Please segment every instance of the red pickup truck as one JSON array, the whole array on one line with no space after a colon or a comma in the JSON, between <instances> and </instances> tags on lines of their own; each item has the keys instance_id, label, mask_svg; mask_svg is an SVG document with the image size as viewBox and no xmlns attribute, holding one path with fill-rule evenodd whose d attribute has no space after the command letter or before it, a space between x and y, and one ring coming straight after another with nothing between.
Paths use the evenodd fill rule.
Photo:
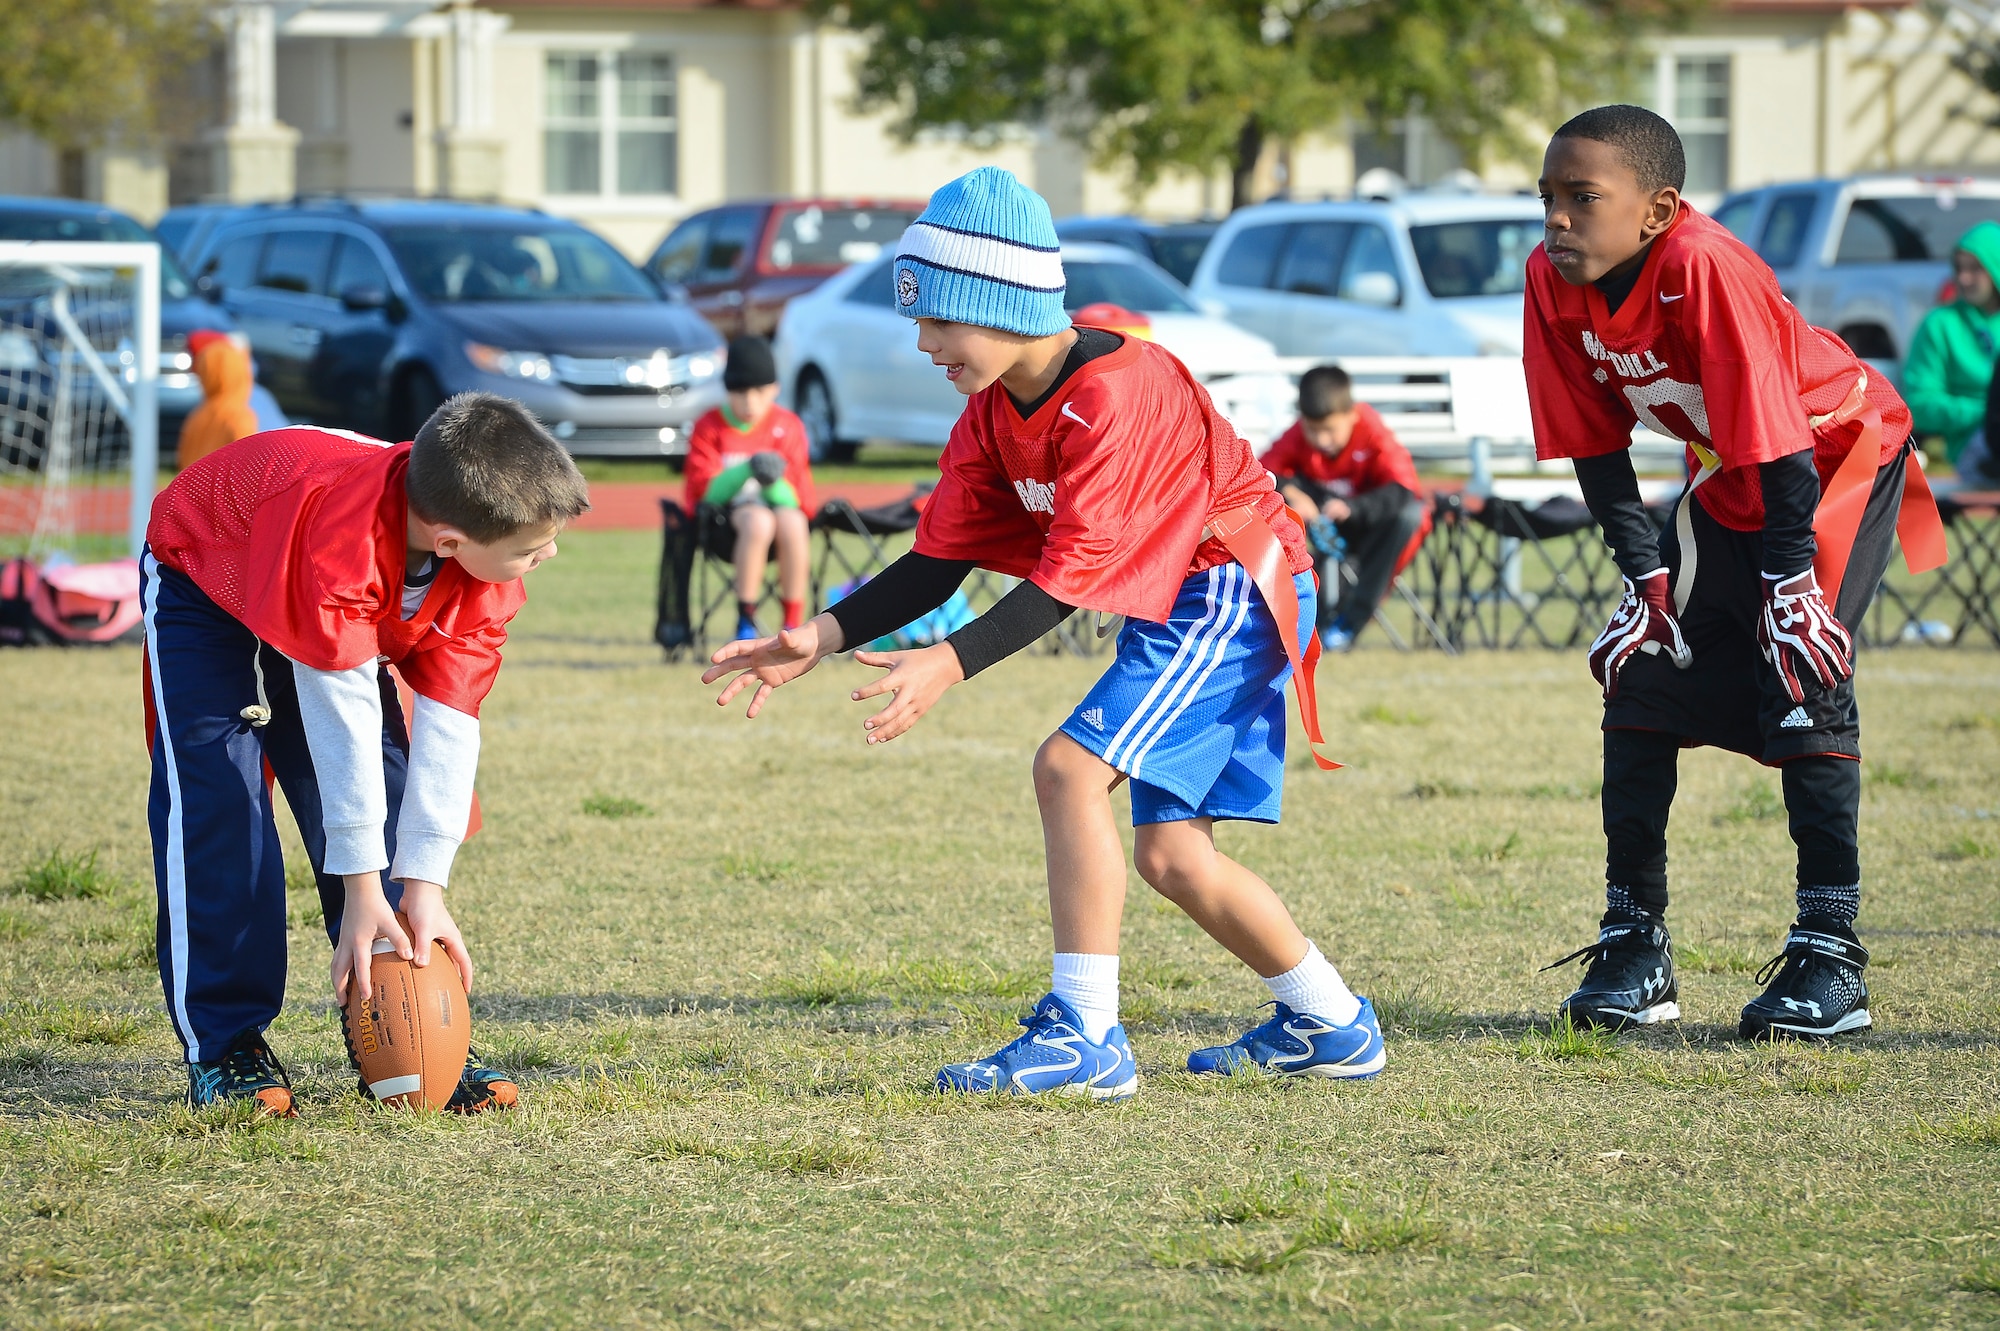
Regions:
<instances>
[{"instance_id":1,"label":"red pickup truck","mask_svg":"<svg viewBox=\"0 0 2000 1331\"><path fill-rule=\"evenodd\" d=\"M884 246L893 246L926 205L920 200L783 199L725 204L687 217L668 234L644 265L657 279L685 287L695 307L726 337L746 332L771 337L785 304L850 264L875 259Z\"/></svg>"}]
</instances>

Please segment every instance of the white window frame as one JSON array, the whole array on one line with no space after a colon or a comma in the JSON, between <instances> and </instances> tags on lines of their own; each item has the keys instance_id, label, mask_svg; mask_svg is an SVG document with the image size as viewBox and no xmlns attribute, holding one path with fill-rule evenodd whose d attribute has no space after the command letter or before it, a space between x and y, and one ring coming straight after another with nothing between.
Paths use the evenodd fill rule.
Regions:
<instances>
[{"instance_id":1,"label":"white window frame","mask_svg":"<svg viewBox=\"0 0 2000 1331\"><path fill-rule=\"evenodd\" d=\"M674 50L647 45L556 39L538 46L538 68L542 82L539 106L544 157L541 178L541 200L553 212L655 212L663 206L678 207L681 197L678 189L683 174L681 120L683 62ZM549 111L549 58L555 56L592 57L598 62L598 102L594 128L598 135L599 189L595 194L549 192L548 186L547 133L551 130L588 128L584 123L551 119ZM621 128L669 128L674 136L674 176L677 190L665 193L621 193L618 189L618 136ZM666 57L672 64L676 114L671 118L626 120L620 113L620 57L628 55Z\"/></svg>"},{"instance_id":2,"label":"white window frame","mask_svg":"<svg viewBox=\"0 0 2000 1331\"><path fill-rule=\"evenodd\" d=\"M1684 136L1691 133L1711 134L1720 133L1724 140L1724 179L1720 193L1725 196L1735 188L1733 165L1734 134L1732 121L1736 104L1734 81L1734 52L1729 50L1669 48L1660 52L1656 59L1655 82L1655 105L1658 112ZM1722 62L1727 68L1727 114L1722 117L1683 118L1677 114L1678 68L1681 61Z\"/></svg>"}]
</instances>

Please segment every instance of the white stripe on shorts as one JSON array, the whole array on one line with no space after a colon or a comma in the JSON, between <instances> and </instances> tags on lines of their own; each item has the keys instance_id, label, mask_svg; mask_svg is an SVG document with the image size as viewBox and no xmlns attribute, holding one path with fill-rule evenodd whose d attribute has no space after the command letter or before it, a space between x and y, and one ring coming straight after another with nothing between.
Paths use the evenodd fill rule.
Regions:
<instances>
[{"instance_id":1,"label":"white stripe on shorts","mask_svg":"<svg viewBox=\"0 0 2000 1331\"><path fill-rule=\"evenodd\" d=\"M185 1044L189 1062L201 1061L201 1051L186 1010L187 969L189 962L186 871L182 795L168 715L168 700L162 683L161 656L156 623L160 570L156 560L149 552L144 556L147 585L143 609L147 653L159 737L163 752L170 805L167 812L168 842L165 855L172 989L170 1013Z\"/></svg>"},{"instance_id":2,"label":"white stripe on shorts","mask_svg":"<svg viewBox=\"0 0 2000 1331\"><path fill-rule=\"evenodd\" d=\"M1056 292L1065 289L1065 279L1059 252L1040 250L990 237L962 233L918 222L906 229L898 248L897 259L911 258L940 267L970 273L1045 292Z\"/></svg>"},{"instance_id":3,"label":"white stripe on shorts","mask_svg":"<svg viewBox=\"0 0 2000 1331\"><path fill-rule=\"evenodd\" d=\"M1212 649L1204 668L1198 657L1190 672L1193 678L1179 700L1164 717L1132 757L1129 775L1134 779L1140 779L1142 763L1160 738L1168 732L1204 687L1225 656L1231 643L1244 624L1252 607L1251 582L1248 574L1237 565L1229 565L1240 573L1236 580L1235 614L1219 632L1210 634Z\"/></svg>"},{"instance_id":4,"label":"white stripe on shorts","mask_svg":"<svg viewBox=\"0 0 2000 1331\"><path fill-rule=\"evenodd\" d=\"M1135 727L1139 726L1158 697L1166 688L1189 654L1195 649L1197 637L1217 614L1217 599L1223 565L1207 570L1206 606L1203 613L1188 630L1167 666L1155 679L1145 696L1124 721L1105 750L1104 761L1116 768L1118 748L1132 738Z\"/></svg>"}]
</instances>

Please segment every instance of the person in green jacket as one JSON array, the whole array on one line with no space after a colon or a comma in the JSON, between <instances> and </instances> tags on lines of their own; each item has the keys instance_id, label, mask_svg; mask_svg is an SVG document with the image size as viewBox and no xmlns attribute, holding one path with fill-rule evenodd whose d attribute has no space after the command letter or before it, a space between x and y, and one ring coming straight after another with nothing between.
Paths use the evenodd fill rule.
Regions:
<instances>
[{"instance_id":1,"label":"person in green jacket","mask_svg":"<svg viewBox=\"0 0 2000 1331\"><path fill-rule=\"evenodd\" d=\"M1983 427L1989 383L2000 346L2000 223L1982 220L1963 234L1952 254L1955 301L1927 312L1913 338L1903 367L1902 391L1911 409L1917 434L1943 436L1949 458L1957 465L1968 441Z\"/></svg>"}]
</instances>

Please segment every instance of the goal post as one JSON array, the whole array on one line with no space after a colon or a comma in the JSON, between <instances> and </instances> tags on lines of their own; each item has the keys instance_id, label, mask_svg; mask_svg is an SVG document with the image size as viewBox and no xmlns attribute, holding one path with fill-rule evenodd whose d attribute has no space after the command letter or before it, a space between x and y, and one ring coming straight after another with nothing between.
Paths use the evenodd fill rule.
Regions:
<instances>
[{"instance_id":1,"label":"goal post","mask_svg":"<svg viewBox=\"0 0 2000 1331\"><path fill-rule=\"evenodd\" d=\"M143 543L159 462L158 414L161 258L157 244L140 242L0 241L0 542L43 558L59 552L74 555L91 541L122 536L124 549L135 557Z\"/></svg>"}]
</instances>

